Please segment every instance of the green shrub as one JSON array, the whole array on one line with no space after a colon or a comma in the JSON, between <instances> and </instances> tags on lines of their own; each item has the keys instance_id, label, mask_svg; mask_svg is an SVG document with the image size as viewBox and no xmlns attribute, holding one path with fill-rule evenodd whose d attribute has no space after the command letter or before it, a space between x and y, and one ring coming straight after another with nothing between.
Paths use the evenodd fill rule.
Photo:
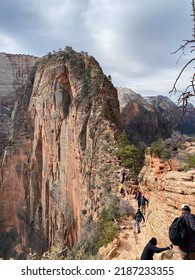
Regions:
<instances>
[{"instance_id":1,"label":"green shrub","mask_svg":"<svg viewBox=\"0 0 195 280\"><path fill-rule=\"evenodd\" d=\"M60 242L59 241L56 245L51 247L49 251L44 253L41 259L44 260L64 260L65 258L65 253L67 252L67 248ZM36 257L35 258L36 260Z\"/></svg>"},{"instance_id":2,"label":"green shrub","mask_svg":"<svg viewBox=\"0 0 195 280\"><path fill-rule=\"evenodd\" d=\"M113 123L117 124L117 118L113 109L111 105L107 99L103 104L102 106L101 115L102 117L107 119L111 121Z\"/></svg>"},{"instance_id":3,"label":"green shrub","mask_svg":"<svg viewBox=\"0 0 195 280\"><path fill-rule=\"evenodd\" d=\"M151 144L151 151L155 156L160 158L164 160L170 158L170 151L166 146L166 144L164 140L160 138L161 139L159 139Z\"/></svg>"},{"instance_id":4,"label":"green shrub","mask_svg":"<svg viewBox=\"0 0 195 280\"><path fill-rule=\"evenodd\" d=\"M117 142L119 147L121 147L121 148L126 146L130 144L129 140L128 139L127 135L125 131L122 131L117 138Z\"/></svg>"},{"instance_id":5,"label":"green shrub","mask_svg":"<svg viewBox=\"0 0 195 280\"><path fill-rule=\"evenodd\" d=\"M99 238L98 242L96 244L96 249L97 253L98 251L101 247L106 245L111 242L114 238L116 234L117 227L115 221L114 223L113 215L109 209L104 208L101 213L100 218L98 222L97 229L98 227Z\"/></svg>"},{"instance_id":6,"label":"green shrub","mask_svg":"<svg viewBox=\"0 0 195 280\"><path fill-rule=\"evenodd\" d=\"M189 171L190 167L189 168L189 164L188 164L184 166L184 172L185 172Z\"/></svg>"},{"instance_id":7,"label":"green shrub","mask_svg":"<svg viewBox=\"0 0 195 280\"><path fill-rule=\"evenodd\" d=\"M85 70L83 77L83 79L82 92L84 96L88 95L90 90L90 84L91 76L90 72L91 70L89 65Z\"/></svg>"},{"instance_id":8,"label":"green shrub","mask_svg":"<svg viewBox=\"0 0 195 280\"><path fill-rule=\"evenodd\" d=\"M115 218L118 217L119 211L119 199L113 196L108 202L108 206L103 209L100 214L98 222L91 221L86 225L85 231L81 240L68 254L68 259L73 260L88 260L97 258L97 254L99 250L102 246L106 245L114 239L116 235L117 230L117 226L115 222Z\"/></svg>"},{"instance_id":9,"label":"green shrub","mask_svg":"<svg viewBox=\"0 0 195 280\"><path fill-rule=\"evenodd\" d=\"M195 168L195 155L189 155L187 159L187 163L190 169L191 168Z\"/></svg>"},{"instance_id":10,"label":"green shrub","mask_svg":"<svg viewBox=\"0 0 195 280\"><path fill-rule=\"evenodd\" d=\"M192 169L195 168L195 155L190 155L188 156L186 162L187 160L187 164L184 166L184 170L185 172L189 171L192 167Z\"/></svg>"},{"instance_id":11,"label":"green shrub","mask_svg":"<svg viewBox=\"0 0 195 280\"><path fill-rule=\"evenodd\" d=\"M129 169L135 175L133 176L137 176L142 168L144 163L144 151L140 150L133 145L131 145L128 139L127 134L123 131L117 138L117 149L118 147L117 156L120 158L122 166Z\"/></svg>"}]
</instances>

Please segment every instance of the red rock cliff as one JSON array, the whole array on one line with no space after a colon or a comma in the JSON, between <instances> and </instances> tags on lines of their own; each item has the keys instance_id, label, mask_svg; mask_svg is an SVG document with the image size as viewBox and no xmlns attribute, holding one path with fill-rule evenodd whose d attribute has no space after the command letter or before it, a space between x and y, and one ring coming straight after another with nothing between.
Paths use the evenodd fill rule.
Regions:
<instances>
[{"instance_id":1,"label":"red rock cliff","mask_svg":"<svg viewBox=\"0 0 195 280\"><path fill-rule=\"evenodd\" d=\"M8 243L8 237L12 236L12 246L4 253L4 257L12 255L17 251L17 257L24 258L25 248L30 247L37 252L41 253L60 240L70 248L78 241L82 233L86 221L92 217L96 219L101 208L105 205L107 198L113 190L111 186L116 185L117 169L116 159L111 154L115 146L115 135L118 131L119 124L119 106L116 90L105 76L96 60L88 55L76 53L70 48L66 48L65 52L61 51L53 55L44 57L33 70L30 77L24 87L18 93L18 100L12 116L12 129L9 144L5 150L1 170L0 195L0 209L1 235ZM18 251L21 250L20 257Z\"/></svg>"}]
</instances>

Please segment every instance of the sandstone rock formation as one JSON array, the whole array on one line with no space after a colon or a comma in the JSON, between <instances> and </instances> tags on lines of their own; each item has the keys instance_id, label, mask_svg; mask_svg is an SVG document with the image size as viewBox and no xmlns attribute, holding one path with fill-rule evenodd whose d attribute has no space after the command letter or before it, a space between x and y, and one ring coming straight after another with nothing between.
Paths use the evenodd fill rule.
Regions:
<instances>
[{"instance_id":1,"label":"sandstone rock formation","mask_svg":"<svg viewBox=\"0 0 195 280\"><path fill-rule=\"evenodd\" d=\"M169 242L168 235L168 230L169 226L175 217L181 215L181 205L184 203L188 203L191 205L192 211L195 215L195 169L190 169L185 172L181 166L184 163L181 163L182 154L191 155L195 155L195 141L191 142L186 142L181 150L178 157L164 162L158 158L153 157L149 152L146 156L146 163L140 174L140 187L149 199L149 210L147 216L147 228L157 236L164 243Z\"/></svg>"},{"instance_id":2,"label":"sandstone rock formation","mask_svg":"<svg viewBox=\"0 0 195 280\"><path fill-rule=\"evenodd\" d=\"M0 157L4 147L8 136L11 117L11 112L14 106L15 94L16 89L22 85L26 80L30 72L31 67L40 59L30 55L18 55L3 53L1 51L0 56Z\"/></svg>"},{"instance_id":3,"label":"sandstone rock formation","mask_svg":"<svg viewBox=\"0 0 195 280\"><path fill-rule=\"evenodd\" d=\"M26 84L18 92L18 99L13 112L12 119L11 135L9 140L9 144L4 151L1 169L0 189L1 193L0 200L0 234L3 241L5 250L1 252L1 256L9 257L14 255L18 258L25 258L26 249L30 247L39 254L43 252L60 241L70 248L77 242L85 229L85 223L89 223L91 219L95 220L115 187L118 180L118 160L112 155L116 145L115 140L120 125L119 106L116 90L103 73L98 63L92 56L77 53L67 46L65 50L42 58L38 65L34 67Z\"/></svg>"}]
</instances>

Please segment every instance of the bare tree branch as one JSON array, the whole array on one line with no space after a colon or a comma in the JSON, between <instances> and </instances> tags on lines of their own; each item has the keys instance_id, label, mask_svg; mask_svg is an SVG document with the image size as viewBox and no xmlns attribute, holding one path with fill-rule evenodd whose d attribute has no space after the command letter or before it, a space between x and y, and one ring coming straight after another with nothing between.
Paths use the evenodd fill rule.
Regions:
<instances>
[{"instance_id":1,"label":"bare tree branch","mask_svg":"<svg viewBox=\"0 0 195 280\"><path fill-rule=\"evenodd\" d=\"M177 103L182 106L183 112L185 114L187 110L188 104L193 97L195 97L195 73L192 74L192 78L189 85L188 85L184 91L181 91L177 89L177 84L186 68L195 61L195 58L192 58L184 65L176 79L171 90L168 92L171 94L175 94L179 92L180 92L180 94L177 99ZM186 48L189 46L191 49L190 53L193 53L195 50L195 4L195 0L193 0L191 1L192 9L192 15L193 26L192 30L193 30L192 36L193 38L189 40L183 40L186 42L178 48L173 54L175 54L180 51L182 51L182 53L179 58L180 59L185 53Z\"/></svg>"},{"instance_id":2,"label":"bare tree branch","mask_svg":"<svg viewBox=\"0 0 195 280\"><path fill-rule=\"evenodd\" d=\"M189 64L191 64L195 59L195 58L193 58L187 63L186 63L184 67L183 67L175 81L172 89L169 93L171 93L177 91L176 86L176 85L182 74Z\"/></svg>"}]
</instances>

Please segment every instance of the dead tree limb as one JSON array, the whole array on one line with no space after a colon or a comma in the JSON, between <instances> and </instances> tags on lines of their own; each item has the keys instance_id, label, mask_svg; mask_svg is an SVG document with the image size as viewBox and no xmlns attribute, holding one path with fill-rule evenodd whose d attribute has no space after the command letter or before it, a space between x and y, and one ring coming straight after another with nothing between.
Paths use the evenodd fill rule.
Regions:
<instances>
[{"instance_id":1,"label":"dead tree limb","mask_svg":"<svg viewBox=\"0 0 195 280\"><path fill-rule=\"evenodd\" d=\"M171 90L169 91L170 95L173 94L180 92L178 97L177 100L178 105L181 105L184 113L187 111L188 104L193 97L195 97L195 73L192 74L192 78L190 83L183 92L177 89L178 81L180 80L183 73L189 65L193 63L195 60L195 58L192 58L185 64L179 73L175 81ZM192 9L192 15L191 15L193 19L193 26L192 31L193 29L192 37L194 37L190 40L185 40L185 43L182 45L174 52L172 53L174 54L179 53L177 52L182 51L182 54L181 54L179 59L183 56L187 47L190 47L191 49L190 53L193 53L191 52L195 51L195 18L195 0L193 0L191 1Z\"/></svg>"}]
</instances>

